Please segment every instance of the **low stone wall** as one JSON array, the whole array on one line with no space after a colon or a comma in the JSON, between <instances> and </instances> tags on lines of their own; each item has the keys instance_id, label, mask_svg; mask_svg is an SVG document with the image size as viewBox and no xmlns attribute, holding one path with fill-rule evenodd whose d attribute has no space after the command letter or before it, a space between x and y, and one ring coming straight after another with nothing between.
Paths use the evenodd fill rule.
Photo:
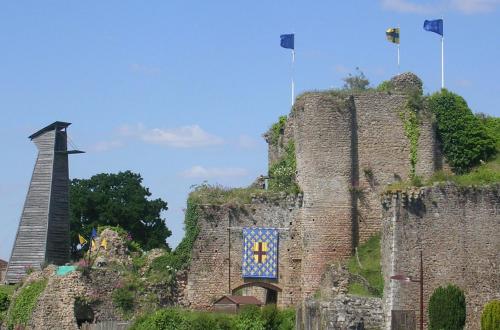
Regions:
<instances>
[{"instance_id":1,"label":"low stone wall","mask_svg":"<svg viewBox=\"0 0 500 330\"><path fill-rule=\"evenodd\" d=\"M323 302L315 300L306 300L297 313L297 329L312 330L334 330L355 329L363 323L365 329L382 329L384 325L384 314L382 304L382 299L376 298L360 297L342 294L329 301Z\"/></svg>"}]
</instances>

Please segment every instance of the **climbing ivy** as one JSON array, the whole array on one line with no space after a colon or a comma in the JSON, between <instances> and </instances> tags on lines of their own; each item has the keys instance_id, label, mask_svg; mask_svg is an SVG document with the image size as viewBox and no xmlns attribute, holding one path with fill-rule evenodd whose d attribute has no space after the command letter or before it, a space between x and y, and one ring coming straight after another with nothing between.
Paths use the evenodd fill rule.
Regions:
<instances>
[{"instance_id":1,"label":"climbing ivy","mask_svg":"<svg viewBox=\"0 0 500 330\"><path fill-rule=\"evenodd\" d=\"M278 122L274 123L271 127L270 131L269 140L270 144L274 146L278 146L279 138L283 131L287 122L287 115L282 115L284 116L280 116Z\"/></svg>"},{"instance_id":2,"label":"climbing ivy","mask_svg":"<svg viewBox=\"0 0 500 330\"><path fill-rule=\"evenodd\" d=\"M289 142L285 148L285 155L278 161L272 165L269 170L269 189L273 191L283 191L292 194L299 193L300 189L296 182L296 176L295 178L296 169L296 165L295 146L293 141L289 141Z\"/></svg>"},{"instance_id":3,"label":"climbing ivy","mask_svg":"<svg viewBox=\"0 0 500 330\"><path fill-rule=\"evenodd\" d=\"M417 179L416 174L416 165L418 161L418 142L420 135L420 122L419 113L423 106L423 99L419 93L410 94L410 95L403 109L399 113L400 117L403 122L404 131L407 138L410 144L409 161L410 159L410 178L413 182Z\"/></svg>"},{"instance_id":4,"label":"climbing ivy","mask_svg":"<svg viewBox=\"0 0 500 330\"><path fill-rule=\"evenodd\" d=\"M46 279L42 280L36 281L30 283L23 287L13 302L8 316L7 325L9 329L13 329L19 325L23 326L27 326L33 312L37 303L39 297L46 287L47 281Z\"/></svg>"}]
</instances>

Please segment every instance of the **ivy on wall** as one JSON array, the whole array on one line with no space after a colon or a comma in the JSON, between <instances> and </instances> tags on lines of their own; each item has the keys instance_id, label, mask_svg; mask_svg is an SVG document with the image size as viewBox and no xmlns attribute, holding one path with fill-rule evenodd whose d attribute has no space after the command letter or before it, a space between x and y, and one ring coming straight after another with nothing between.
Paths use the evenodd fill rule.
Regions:
<instances>
[{"instance_id":1,"label":"ivy on wall","mask_svg":"<svg viewBox=\"0 0 500 330\"><path fill-rule=\"evenodd\" d=\"M420 136L420 119L419 115L420 111L423 107L423 100L422 96L418 93L412 93L409 97L404 107L399 114L403 124L405 136L406 136L410 144L409 161L410 159L410 178L413 182L417 179L416 172L416 165L418 161L418 143Z\"/></svg>"},{"instance_id":2,"label":"ivy on wall","mask_svg":"<svg viewBox=\"0 0 500 330\"><path fill-rule=\"evenodd\" d=\"M287 122L287 115L282 115L284 116L280 116L278 122L274 123L271 127L270 131L269 140L270 144L274 146L278 146L280 135L282 135L286 124Z\"/></svg>"},{"instance_id":3,"label":"ivy on wall","mask_svg":"<svg viewBox=\"0 0 500 330\"><path fill-rule=\"evenodd\" d=\"M39 297L46 287L47 281L46 279L43 280L35 281L28 284L22 288L17 296L13 302L8 315L7 325L9 329L13 329L19 325L23 326L27 326L30 319L37 303Z\"/></svg>"},{"instance_id":4,"label":"ivy on wall","mask_svg":"<svg viewBox=\"0 0 500 330\"><path fill-rule=\"evenodd\" d=\"M270 166L269 173L269 190L274 191L281 191L292 194L296 194L301 191L296 181L296 165L295 146L293 141L289 141L285 148L285 153L283 157L275 163Z\"/></svg>"}]
</instances>

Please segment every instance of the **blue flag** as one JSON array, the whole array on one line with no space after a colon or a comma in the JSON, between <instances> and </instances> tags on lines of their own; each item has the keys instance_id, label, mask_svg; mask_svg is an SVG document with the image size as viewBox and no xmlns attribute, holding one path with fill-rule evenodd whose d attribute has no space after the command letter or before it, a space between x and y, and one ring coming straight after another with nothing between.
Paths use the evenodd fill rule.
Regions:
<instances>
[{"instance_id":1,"label":"blue flag","mask_svg":"<svg viewBox=\"0 0 500 330\"><path fill-rule=\"evenodd\" d=\"M434 32L443 36L443 20L441 19L438 19L434 20L425 20L424 23L423 28L428 31L433 32Z\"/></svg>"},{"instance_id":2,"label":"blue flag","mask_svg":"<svg viewBox=\"0 0 500 330\"><path fill-rule=\"evenodd\" d=\"M289 49L294 49L294 34L284 34L280 36L280 43L281 47Z\"/></svg>"},{"instance_id":3,"label":"blue flag","mask_svg":"<svg viewBox=\"0 0 500 330\"><path fill-rule=\"evenodd\" d=\"M274 228L257 228L243 228L243 249L242 272L242 277L247 278L263 278L276 279L278 274L278 231Z\"/></svg>"},{"instance_id":4,"label":"blue flag","mask_svg":"<svg viewBox=\"0 0 500 330\"><path fill-rule=\"evenodd\" d=\"M95 228L93 228L91 232L91 239L93 239L97 237L97 232Z\"/></svg>"}]
</instances>

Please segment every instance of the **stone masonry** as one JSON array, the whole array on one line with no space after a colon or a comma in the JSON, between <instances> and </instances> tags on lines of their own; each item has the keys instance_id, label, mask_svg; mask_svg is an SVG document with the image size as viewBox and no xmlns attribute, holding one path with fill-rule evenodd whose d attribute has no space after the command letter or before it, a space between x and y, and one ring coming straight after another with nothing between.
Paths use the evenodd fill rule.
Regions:
<instances>
[{"instance_id":1,"label":"stone masonry","mask_svg":"<svg viewBox=\"0 0 500 330\"><path fill-rule=\"evenodd\" d=\"M277 284L282 291L278 296L279 305L290 306L309 297L319 288L322 275L329 264L349 258L357 246L381 229L382 208L380 204L380 194L387 185L394 182L408 179L410 171L410 144L406 136L401 116L412 91L421 91L422 83L415 75L408 73L397 76L391 80L394 89L390 92L367 91L363 92L333 91L305 93L298 98L276 143L271 143L270 132L264 135L269 145L269 166L284 155L284 147L292 140L295 145L297 168L296 177L304 198L291 208L283 203L256 202L243 208L244 212L235 213L229 206L203 206L203 215L199 222L200 234L195 243L188 278L188 296L194 307L207 308L216 299L242 284L240 265L241 259L241 229L231 231L231 274L229 274L228 238L228 228L240 228L244 226L284 227L288 229L280 232L279 263L279 280ZM419 112L420 122L416 174L427 177L442 166L442 159L431 118L426 109Z\"/></svg>"},{"instance_id":2,"label":"stone masonry","mask_svg":"<svg viewBox=\"0 0 500 330\"><path fill-rule=\"evenodd\" d=\"M418 280L420 263L419 252L423 250L424 294L424 321L427 325L428 303L431 295L437 287L453 284L461 288L465 292L467 314L466 329L480 330L480 317L484 306L489 300L500 299L500 185L466 188L449 185L424 188L419 191L386 195L382 227L382 265L385 282L384 297L386 309L386 323L390 325L391 310L415 310L418 325L419 313L419 283L408 283L389 280L390 275L403 274Z\"/></svg>"}]
</instances>

